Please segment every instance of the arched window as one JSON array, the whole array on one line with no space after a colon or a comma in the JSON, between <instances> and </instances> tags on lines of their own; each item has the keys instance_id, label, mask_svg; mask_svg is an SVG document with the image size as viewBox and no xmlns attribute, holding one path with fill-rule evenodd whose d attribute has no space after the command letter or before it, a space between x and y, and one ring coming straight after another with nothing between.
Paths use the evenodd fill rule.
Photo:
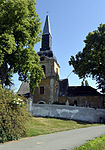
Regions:
<instances>
[{"instance_id":1,"label":"arched window","mask_svg":"<svg viewBox=\"0 0 105 150\"><path fill-rule=\"evenodd\" d=\"M75 100L74 103L75 106L77 106L77 100Z\"/></svg>"},{"instance_id":2,"label":"arched window","mask_svg":"<svg viewBox=\"0 0 105 150\"><path fill-rule=\"evenodd\" d=\"M44 101L39 101L38 104L46 104L46 102Z\"/></svg>"},{"instance_id":3,"label":"arched window","mask_svg":"<svg viewBox=\"0 0 105 150\"><path fill-rule=\"evenodd\" d=\"M41 56L40 61L44 61L44 57L42 57Z\"/></svg>"},{"instance_id":4,"label":"arched window","mask_svg":"<svg viewBox=\"0 0 105 150\"><path fill-rule=\"evenodd\" d=\"M45 65L42 65L43 70L46 75L46 69Z\"/></svg>"}]
</instances>

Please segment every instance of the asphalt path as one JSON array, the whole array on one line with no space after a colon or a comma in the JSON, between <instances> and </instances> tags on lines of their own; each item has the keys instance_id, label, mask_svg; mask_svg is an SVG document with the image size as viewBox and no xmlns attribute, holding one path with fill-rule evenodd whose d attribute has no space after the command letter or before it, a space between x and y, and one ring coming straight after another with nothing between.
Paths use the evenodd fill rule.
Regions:
<instances>
[{"instance_id":1,"label":"asphalt path","mask_svg":"<svg viewBox=\"0 0 105 150\"><path fill-rule=\"evenodd\" d=\"M101 125L103 126L99 126L84 128L72 130L61 132L54 133L52 134L44 135L28 138L22 139L18 141L15 141L4 144L0 144L0 150L71 150L75 148L73 147L77 147L85 143L89 140L91 140L104 134L105 134L105 125Z\"/></svg>"}]
</instances>

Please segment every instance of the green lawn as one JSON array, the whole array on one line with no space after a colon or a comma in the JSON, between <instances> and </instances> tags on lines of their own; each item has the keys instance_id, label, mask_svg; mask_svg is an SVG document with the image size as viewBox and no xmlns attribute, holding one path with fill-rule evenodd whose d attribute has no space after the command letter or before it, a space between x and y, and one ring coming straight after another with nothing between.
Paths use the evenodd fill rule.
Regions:
<instances>
[{"instance_id":1,"label":"green lawn","mask_svg":"<svg viewBox=\"0 0 105 150\"><path fill-rule=\"evenodd\" d=\"M76 150L105 150L105 135L101 137L100 137L88 142L87 143L83 145L78 148L73 149Z\"/></svg>"},{"instance_id":2,"label":"green lawn","mask_svg":"<svg viewBox=\"0 0 105 150\"><path fill-rule=\"evenodd\" d=\"M98 124L91 124L80 122L72 121L68 120L64 120L49 118L38 118L32 117L32 119L28 122L29 132L28 130L28 135L27 135L28 137L40 135L52 133L57 132L69 130L80 128L82 128L91 126L95 126Z\"/></svg>"}]
</instances>

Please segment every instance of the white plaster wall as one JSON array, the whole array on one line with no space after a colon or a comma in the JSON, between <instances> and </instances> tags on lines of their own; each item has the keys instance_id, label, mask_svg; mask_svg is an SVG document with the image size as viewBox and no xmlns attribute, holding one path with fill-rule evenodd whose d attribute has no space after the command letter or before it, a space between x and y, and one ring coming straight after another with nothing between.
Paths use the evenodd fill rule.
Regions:
<instances>
[{"instance_id":1,"label":"white plaster wall","mask_svg":"<svg viewBox=\"0 0 105 150\"><path fill-rule=\"evenodd\" d=\"M101 118L105 119L105 110L103 109L96 109L92 108L78 107L72 106L60 105L56 105L40 104L34 104L32 108L32 112L33 116L48 117L53 117L58 118L69 119L82 121L91 122L91 123L94 122L101 122Z\"/></svg>"}]
</instances>

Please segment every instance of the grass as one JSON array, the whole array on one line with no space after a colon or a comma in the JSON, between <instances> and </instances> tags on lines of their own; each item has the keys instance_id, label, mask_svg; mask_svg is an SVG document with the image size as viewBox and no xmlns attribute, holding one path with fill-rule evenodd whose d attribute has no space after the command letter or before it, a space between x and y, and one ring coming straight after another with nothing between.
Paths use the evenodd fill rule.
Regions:
<instances>
[{"instance_id":1,"label":"grass","mask_svg":"<svg viewBox=\"0 0 105 150\"><path fill-rule=\"evenodd\" d=\"M74 129L83 128L93 126L99 125L97 124L92 124L80 122L73 121L67 120L63 120L51 118L38 118L32 117L32 119L28 122L28 126L29 128L28 135L26 136L30 137L39 135L48 134L56 132L65 131Z\"/></svg>"},{"instance_id":2,"label":"grass","mask_svg":"<svg viewBox=\"0 0 105 150\"><path fill-rule=\"evenodd\" d=\"M97 138L91 141L90 141L83 145L78 148L73 149L76 150L105 150L105 135L101 137L99 137Z\"/></svg>"}]
</instances>

